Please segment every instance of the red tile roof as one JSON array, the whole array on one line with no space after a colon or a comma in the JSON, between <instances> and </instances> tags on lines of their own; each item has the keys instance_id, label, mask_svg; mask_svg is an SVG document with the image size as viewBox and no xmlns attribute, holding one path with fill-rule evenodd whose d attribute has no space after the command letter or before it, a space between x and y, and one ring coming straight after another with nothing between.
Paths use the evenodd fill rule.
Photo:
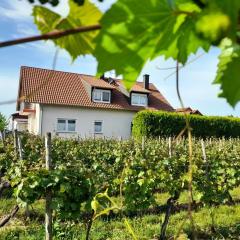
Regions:
<instances>
[{"instance_id":1,"label":"red tile roof","mask_svg":"<svg viewBox=\"0 0 240 240\"><path fill-rule=\"evenodd\" d=\"M93 76L87 75L79 74L77 75L81 75L81 78L93 87L105 89L115 89L115 87L111 85L105 81L104 81L101 79L99 79Z\"/></svg>"},{"instance_id":2,"label":"red tile roof","mask_svg":"<svg viewBox=\"0 0 240 240\"><path fill-rule=\"evenodd\" d=\"M150 109L171 111L175 111L154 85L150 83L148 90L144 89L143 83L137 82L133 87L134 91L144 92L149 93L149 107L139 107L130 105L129 97L122 91L123 87L121 81L115 81L115 84L109 84L108 82L89 75L65 72L31 67L22 67L21 69L18 99L26 96L24 101L34 103L63 105L74 106L78 106L90 108L98 108L137 111L144 109ZM112 99L111 103L100 103L92 102L90 94L88 92L88 88L91 89L92 87L108 89L112 90Z\"/></svg>"},{"instance_id":3,"label":"red tile roof","mask_svg":"<svg viewBox=\"0 0 240 240\"><path fill-rule=\"evenodd\" d=\"M143 86L143 83L137 82L136 83L131 89L131 91L136 92L146 93L150 93L151 91L147 89L146 90Z\"/></svg>"}]
</instances>

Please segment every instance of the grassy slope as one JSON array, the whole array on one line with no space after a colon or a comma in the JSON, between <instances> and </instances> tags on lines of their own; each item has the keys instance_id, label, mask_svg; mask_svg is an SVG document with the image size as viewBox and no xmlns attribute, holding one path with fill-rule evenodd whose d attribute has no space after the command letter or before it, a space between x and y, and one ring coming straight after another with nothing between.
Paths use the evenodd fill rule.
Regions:
<instances>
[{"instance_id":1,"label":"grassy slope","mask_svg":"<svg viewBox=\"0 0 240 240\"><path fill-rule=\"evenodd\" d=\"M240 233L240 205L230 206L223 206L211 208L203 208L194 213L194 217L196 224L196 229L198 233L198 239L239 239ZM30 220L26 220L24 216L24 209L21 209L16 218L12 220L9 224L2 229L0 229L0 240L12 240L16 239L25 240L38 240L44 238L44 209L44 201L39 201L32 206L35 214ZM97 220L93 225L91 235L93 240L111 240L126 240L131 238L122 220L117 218L109 221L105 220ZM163 214L159 215L146 215L142 217L136 217L128 220L130 223L139 239L154 239L160 231L160 223L163 219ZM55 224L56 233L55 234L55 239L74 240L81 240L85 239L85 226L81 223L69 223L64 226L65 227ZM170 220L170 223L167 231L169 236L173 236L179 230L180 226L186 215L185 211L173 215ZM0 202L0 216L2 216L9 212L15 203L13 199L2 199ZM191 235L191 228L189 222L187 221L183 229L185 233ZM159 203L164 204L167 198L167 194L159 194ZM232 194L235 200L239 198L240 189L236 189ZM186 194L182 194L180 201L182 203L186 202ZM214 225L215 233L213 230L213 224Z\"/></svg>"}]
</instances>

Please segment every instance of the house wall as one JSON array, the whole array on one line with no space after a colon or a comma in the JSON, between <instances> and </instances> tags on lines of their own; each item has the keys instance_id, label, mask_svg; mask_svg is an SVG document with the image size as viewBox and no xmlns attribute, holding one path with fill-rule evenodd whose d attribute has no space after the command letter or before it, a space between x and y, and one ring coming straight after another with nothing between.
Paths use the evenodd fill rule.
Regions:
<instances>
[{"instance_id":1,"label":"house wall","mask_svg":"<svg viewBox=\"0 0 240 240\"><path fill-rule=\"evenodd\" d=\"M40 124L41 120L41 108L40 104L31 104L33 105L33 109L35 109L35 113L30 113L28 116L28 131L33 134L41 134L41 128L40 130L41 122Z\"/></svg>"},{"instance_id":2,"label":"house wall","mask_svg":"<svg viewBox=\"0 0 240 240\"><path fill-rule=\"evenodd\" d=\"M61 137L94 137L94 121L99 120L103 121L103 134L96 134L95 137L110 137L117 138L121 137L125 139L129 138L131 134L131 123L135 112L114 110L95 109L91 109L76 107L49 105L42 105L42 135L47 132L51 132L55 135L56 134ZM57 133L57 118L76 119L76 133ZM40 120L36 120L37 123Z\"/></svg>"},{"instance_id":3,"label":"house wall","mask_svg":"<svg viewBox=\"0 0 240 240\"><path fill-rule=\"evenodd\" d=\"M13 121L12 130L24 131L28 130L28 120L26 119L27 120L20 119L16 119Z\"/></svg>"},{"instance_id":4,"label":"house wall","mask_svg":"<svg viewBox=\"0 0 240 240\"><path fill-rule=\"evenodd\" d=\"M35 127L36 117L35 113L32 113L28 115L28 130L30 133L37 134L35 130Z\"/></svg>"}]
</instances>

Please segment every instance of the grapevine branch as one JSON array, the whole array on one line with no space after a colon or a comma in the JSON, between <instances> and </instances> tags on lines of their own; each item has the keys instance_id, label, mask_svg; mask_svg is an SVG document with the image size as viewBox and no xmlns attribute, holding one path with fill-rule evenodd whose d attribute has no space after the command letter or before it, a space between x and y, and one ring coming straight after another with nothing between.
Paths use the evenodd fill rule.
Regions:
<instances>
[{"instance_id":1,"label":"grapevine branch","mask_svg":"<svg viewBox=\"0 0 240 240\"><path fill-rule=\"evenodd\" d=\"M10 220L12 218L15 216L19 209L19 206L17 205L12 209L11 213L2 218L0 222L0 227L2 227L7 224Z\"/></svg>"},{"instance_id":2,"label":"grapevine branch","mask_svg":"<svg viewBox=\"0 0 240 240\"><path fill-rule=\"evenodd\" d=\"M47 40L60 38L66 36L75 34L80 33L92 31L101 29L101 27L99 24L95 24L97 25L83 26L71 29L63 30L55 30L45 34L28 37L11 40L3 42L0 42L0 48L5 47L16 45L20 44L25 43L42 40Z\"/></svg>"},{"instance_id":3,"label":"grapevine branch","mask_svg":"<svg viewBox=\"0 0 240 240\"><path fill-rule=\"evenodd\" d=\"M188 213L189 219L191 223L193 232L193 238L194 240L196 239L195 232L195 227L194 220L192 214L192 202L193 198L192 185L192 175L193 161L192 156L193 158L192 139L191 128L189 120L186 112L184 112L185 120L186 124L186 128L188 135L189 154L189 160L188 175L189 179L188 184ZM176 69L176 90L178 99L182 108L184 108L183 100L182 99L179 88L179 63L177 60ZM179 227L181 228L184 226L182 225ZM178 235L180 233L180 229L179 228L179 232Z\"/></svg>"}]
</instances>

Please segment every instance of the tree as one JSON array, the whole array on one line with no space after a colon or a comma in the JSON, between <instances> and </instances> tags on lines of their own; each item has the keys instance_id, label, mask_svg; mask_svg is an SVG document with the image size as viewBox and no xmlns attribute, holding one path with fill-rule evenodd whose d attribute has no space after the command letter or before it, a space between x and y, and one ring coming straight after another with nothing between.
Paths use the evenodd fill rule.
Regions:
<instances>
[{"instance_id":1,"label":"tree","mask_svg":"<svg viewBox=\"0 0 240 240\"><path fill-rule=\"evenodd\" d=\"M8 124L6 117L0 112L0 131L2 139L3 143L4 141L4 131L6 128Z\"/></svg>"},{"instance_id":2,"label":"tree","mask_svg":"<svg viewBox=\"0 0 240 240\"><path fill-rule=\"evenodd\" d=\"M1 132L5 130L7 126L8 122L7 124L7 119L1 112L0 115L0 130Z\"/></svg>"}]
</instances>

